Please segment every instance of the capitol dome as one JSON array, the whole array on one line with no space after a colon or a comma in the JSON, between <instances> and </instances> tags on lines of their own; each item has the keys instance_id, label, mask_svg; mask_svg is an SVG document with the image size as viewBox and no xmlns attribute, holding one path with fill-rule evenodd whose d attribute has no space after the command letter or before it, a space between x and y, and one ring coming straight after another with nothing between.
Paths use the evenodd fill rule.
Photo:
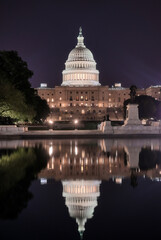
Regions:
<instances>
[{"instance_id":1,"label":"capitol dome","mask_svg":"<svg viewBox=\"0 0 161 240\"><path fill-rule=\"evenodd\" d=\"M76 47L69 53L68 58L65 64L65 69L62 73L63 75L63 79L62 86L98 86L100 85L99 80L99 72L96 68L96 63L93 56L92 52L84 45L84 38L82 34L82 29L80 28L78 37L77 38L78 41Z\"/></svg>"},{"instance_id":2,"label":"capitol dome","mask_svg":"<svg viewBox=\"0 0 161 240\"><path fill-rule=\"evenodd\" d=\"M85 225L87 221L87 220L92 218L94 213L94 209L97 205L97 199L100 195L99 187L101 182L102 181L94 180L96 181L90 180L78 180L72 181L64 181L62 182L63 186L63 195L65 198L65 203L68 208L70 216L73 218L75 218L78 225L78 230L80 234L81 239L85 230Z\"/></svg>"}]
</instances>

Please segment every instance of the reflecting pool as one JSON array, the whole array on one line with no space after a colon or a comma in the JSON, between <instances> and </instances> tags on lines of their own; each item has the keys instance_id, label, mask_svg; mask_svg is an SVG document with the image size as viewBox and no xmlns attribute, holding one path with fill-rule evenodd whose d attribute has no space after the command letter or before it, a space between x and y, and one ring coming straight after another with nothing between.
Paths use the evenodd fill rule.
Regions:
<instances>
[{"instance_id":1,"label":"reflecting pool","mask_svg":"<svg viewBox=\"0 0 161 240\"><path fill-rule=\"evenodd\" d=\"M53 140L26 140L0 141L0 239L76 239L127 239L131 238L140 239L150 238L157 239L161 236L160 228L161 224L161 139L61 139Z\"/></svg>"}]
</instances>

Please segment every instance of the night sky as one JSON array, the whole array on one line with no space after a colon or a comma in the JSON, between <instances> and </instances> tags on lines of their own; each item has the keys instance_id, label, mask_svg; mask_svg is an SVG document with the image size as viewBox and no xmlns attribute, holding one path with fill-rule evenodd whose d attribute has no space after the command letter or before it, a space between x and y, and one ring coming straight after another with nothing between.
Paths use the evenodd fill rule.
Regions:
<instances>
[{"instance_id":1,"label":"night sky","mask_svg":"<svg viewBox=\"0 0 161 240\"><path fill-rule=\"evenodd\" d=\"M161 0L115 0L107 1L81 0L76 1L66 0L67 1L55 0L0 0L0 50L16 50L23 60L27 62L29 69L35 72L31 80L32 87L37 87L43 82L47 82L49 87L53 87L62 83L62 71L69 52L76 46L79 27L82 26L85 39L85 44L92 52L97 63L97 68L100 72L100 84L110 86L116 82L121 82L123 86L128 87L134 83L138 88L153 85L161 84Z\"/></svg>"}]
</instances>

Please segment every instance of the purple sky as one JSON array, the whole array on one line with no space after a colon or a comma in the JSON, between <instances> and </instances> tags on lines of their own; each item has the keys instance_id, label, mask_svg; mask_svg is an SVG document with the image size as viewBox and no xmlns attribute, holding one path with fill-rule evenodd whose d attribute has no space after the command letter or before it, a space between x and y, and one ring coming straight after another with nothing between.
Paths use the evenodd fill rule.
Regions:
<instances>
[{"instance_id":1,"label":"purple sky","mask_svg":"<svg viewBox=\"0 0 161 240\"><path fill-rule=\"evenodd\" d=\"M0 50L16 50L22 58L28 63L28 67L34 72L31 82L33 87L37 87L43 82L47 82L49 87L53 87L62 83L62 72L66 60L70 51L76 45L79 26L82 26L85 39L85 44L92 52L97 63L97 68L100 72L100 84L110 86L116 82L121 82L123 86L128 87L133 84L139 87L146 87L153 85L161 84L161 0L101 0L97 1L91 0L82 0L74 1L68 0L64 1L58 0L0 0Z\"/></svg>"}]
</instances>

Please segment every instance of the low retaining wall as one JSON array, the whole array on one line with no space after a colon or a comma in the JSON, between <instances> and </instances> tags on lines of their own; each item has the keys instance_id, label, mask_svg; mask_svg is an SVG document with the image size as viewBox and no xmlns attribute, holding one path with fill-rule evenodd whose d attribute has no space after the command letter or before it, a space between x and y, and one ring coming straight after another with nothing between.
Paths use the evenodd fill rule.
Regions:
<instances>
[{"instance_id":1,"label":"low retaining wall","mask_svg":"<svg viewBox=\"0 0 161 240\"><path fill-rule=\"evenodd\" d=\"M10 133L14 133L12 134L17 133L22 133L28 131L28 127L20 126L19 127L15 125L0 125L0 134Z\"/></svg>"},{"instance_id":2,"label":"low retaining wall","mask_svg":"<svg viewBox=\"0 0 161 240\"><path fill-rule=\"evenodd\" d=\"M161 134L161 126L159 123L156 127L155 125L151 126L147 126L139 124L133 125L129 124L120 126L111 126L111 122L109 121L105 122L102 122L99 128L104 134L124 135L141 134L145 135L146 134Z\"/></svg>"}]
</instances>

